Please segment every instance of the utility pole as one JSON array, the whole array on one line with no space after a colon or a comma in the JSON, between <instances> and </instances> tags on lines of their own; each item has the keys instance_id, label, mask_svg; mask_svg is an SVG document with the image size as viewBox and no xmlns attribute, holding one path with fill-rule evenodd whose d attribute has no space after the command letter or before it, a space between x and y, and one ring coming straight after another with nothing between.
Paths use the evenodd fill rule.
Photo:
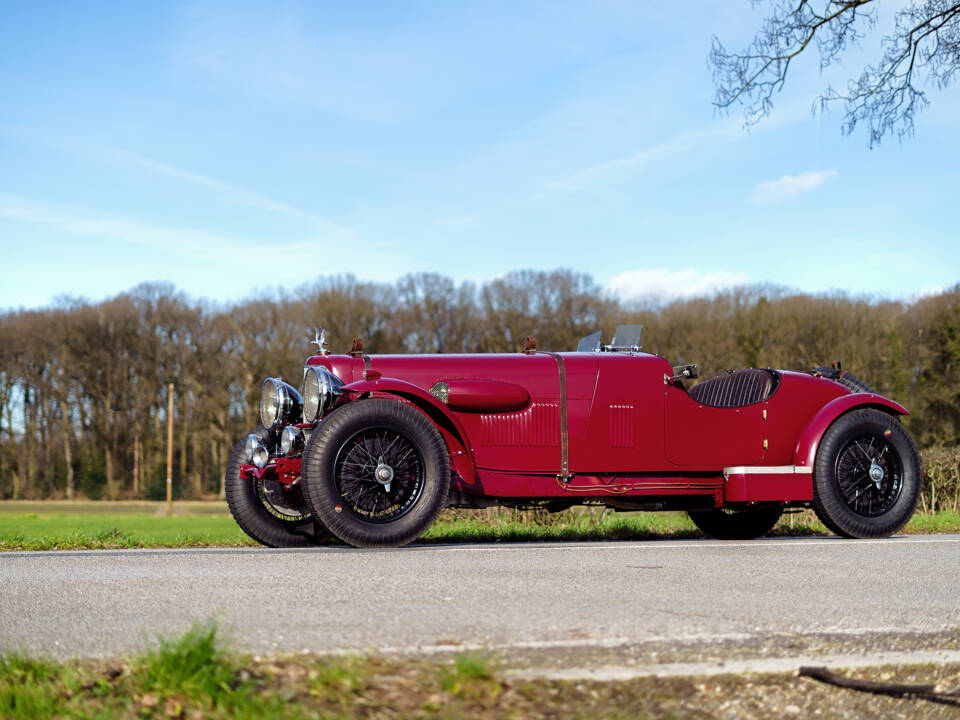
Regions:
<instances>
[{"instance_id":1,"label":"utility pole","mask_svg":"<svg viewBox=\"0 0 960 720\"><path fill-rule=\"evenodd\" d=\"M168 382L168 405L167 428L167 463L166 486L166 515L172 515L172 473L173 451L173 430L174 382Z\"/></svg>"}]
</instances>

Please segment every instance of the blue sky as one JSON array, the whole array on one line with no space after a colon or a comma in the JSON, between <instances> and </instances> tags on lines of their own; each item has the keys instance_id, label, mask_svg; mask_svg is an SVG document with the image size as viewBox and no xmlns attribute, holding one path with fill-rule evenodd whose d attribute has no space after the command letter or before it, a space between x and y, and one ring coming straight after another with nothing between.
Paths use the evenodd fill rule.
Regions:
<instances>
[{"instance_id":1,"label":"blue sky","mask_svg":"<svg viewBox=\"0 0 960 720\"><path fill-rule=\"evenodd\" d=\"M773 283L812 292L837 291L906 299L960 282L960 247L955 229L960 148L960 88L931 92L931 107L919 116L916 137L868 150L866 135L840 136L841 110L813 118L809 110L817 89L841 83L878 54L879 32L821 78L814 55L799 62L771 117L745 133L739 113L716 117L707 55L714 32L729 47L745 47L763 16L747 2L513 2L376 2L4 3L0 10L0 244L3 260L0 308L45 306L62 293L99 300L146 281L167 280L194 297L230 302L267 287L295 287L322 275L351 273L362 279L390 282L406 272L431 271L478 283L521 268L583 270L624 299L651 293L665 299L738 283Z\"/></svg>"}]
</instances>

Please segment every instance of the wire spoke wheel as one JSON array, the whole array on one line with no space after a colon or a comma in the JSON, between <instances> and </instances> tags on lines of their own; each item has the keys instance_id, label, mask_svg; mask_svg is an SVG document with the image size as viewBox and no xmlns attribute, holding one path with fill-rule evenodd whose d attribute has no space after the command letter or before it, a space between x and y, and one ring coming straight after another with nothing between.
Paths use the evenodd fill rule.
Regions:
<instances>
[{"instance_id":1,"label":"wire spoke wheel","mask_svg":"<svg viewBox=\"0 0 960 720\"><path fill-rule=\"evenodd\" d=\"M919 454L911 438L897 418L872 408L865 408L852 411L838 418L825 432L817 451L813 481L814 488L813 508L825 526L842 536L862 538L886 537L901 529L909 520L919 500L922 474Z\"/></svg>"},{"instance_id":2,"label":"wire spoke wheel","mask_svg":"<svg viewBox=\"0 0 960 720\"><path fill-rule=\"evenodd\" d=\"M863 517L877 517L887 512L898 500L903 484L903 468L897 453L883 435L864 435L847 441L837 456L835 471L840 494L849 508Z\"/></svg>"},{"instance_id":3,"label":"wire spoke wheel","mask_svg":"<svg viewBox=\"0 0 960 720\"><path fill-rule=\"evenodd\" d=\"M309 509L337 537L354 547L396 547L413 541L426 531L446 504L451 478L449 450L433 421L418 409L396 399L375 397L348 402L329 414L311 435L305 448L302 466L303 495Z\"/></svg>"},{"instance_id":4,"label":"wire spoke wheel","mask_svg":"<svg viewBox=\"0 0 960 720\"><path fill-rule=\"evenodd\" d=\"M415 505L422 492L424 484L424 463L420 453L411 440L395 429L383 427L371 427L356 433L340 449L334 464L335 481L342 507L365 521L373 523L387 523L402 517Z\"/></svg>"},{"instance_id":5,"label":"wire spoke wheel","mask_svg":"<svg viewBox=\"0 0 960 720\"><path fill-rule=\"evenodd\" d=\"M299 523L309 519L311 514L304 501L299 485L293 486L288 489L281 483L272 479L255 480L257 496L266 510L275 517L285 522Z\"/></svg>"}]
</instances>

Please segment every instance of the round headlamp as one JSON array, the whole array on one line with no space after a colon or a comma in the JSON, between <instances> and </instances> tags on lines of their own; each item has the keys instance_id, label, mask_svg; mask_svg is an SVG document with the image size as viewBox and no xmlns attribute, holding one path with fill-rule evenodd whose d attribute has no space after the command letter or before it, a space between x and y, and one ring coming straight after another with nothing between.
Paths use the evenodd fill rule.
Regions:
<instances>
[{"instance_id":1,"label":"round headlamp","mask_svg":"<svg viewBox=\"0 0 960 720\"><path fill-rule=\"evenodd\" d=\"M303 402L303 418L305 422L314 422L321 418L332 406L337 398L341 393L340 389L343 385L342 381L334 375L324 366L311 365L305 368L302 390Z\"/></svg>"},{"instance_id":2,"label":"round headlamp","mask_svg":"<svg viewBox=\"0 0 960 720\"><path fill-rule=\"evenodd\" d=\"M268 428L275 429L283 425L297 420L301 410L302 400L299 392L279 378L268 378L262 383L260 402L260 418L263 425Z\"/></svg>"},{"instance_id":3,"label":"round headlamp","mask_svg":"<svg viewBox=\"0 0 960 720\"><path fill-rule=\"evenodd\" d=\"M262 470L268 463L270 458L269 452L263 441L258 435L252 433L247 435L244 448L244 454L248 462L253 464L257 468Z\"/></svg>"},{"instance_id":4,"label":"round headlamp","mask_svg":"<svg viewBox=\"0 0 960 720\"><path fill-rule=\"evenodd\" d=\"M251 433L246 436L243 455L245 462L250 463L252 460L253 454L257 446L264 444L258 435Z\"/></svg>"},{"instance_id":5,"label":"round headlamp","mask_svg":"<svg viewBox=\"0 0 960 720\"><path fill-rule=\"evenodd\" d=\"M261 445L253 452L252 462L254 466L261 470L269 463L269 453L265 446Z\"/></svg>"},{"instance_id":6,"label":"round headlamp","mask_svg":"<svg viewBox=\"0 0 960 720\"><path fill-rule=\"evenodd\" d=\"M296 454L303 450L304 442L304 437L302 431L298 428L292 425L287 425L282 431L280 437L279 449L281 454L288 457Z\"/></svg>"}]
</instances>

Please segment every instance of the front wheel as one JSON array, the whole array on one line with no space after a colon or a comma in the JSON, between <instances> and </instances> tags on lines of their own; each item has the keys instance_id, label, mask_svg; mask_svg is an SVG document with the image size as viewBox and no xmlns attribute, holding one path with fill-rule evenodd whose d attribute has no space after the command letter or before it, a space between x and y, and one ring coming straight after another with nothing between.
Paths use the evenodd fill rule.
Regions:
<instances>
[{"instance_id":1,"label":"front wheel","mask_svg":"<svg viewBox=\"0 0 960 720\"><path fill-rule=\"evenodd\" d=\"M886 537L898 531L909 521L919 500L921 488L921 466L919 454L910 436L897 418L875 409L862 409L843 415L828 428L818 447L814 469L814 510L822 523L842 537L871 538Z\"/></svg>"},{"instance_id":2,"label":"front wheel","mask_svg":"<svg viewBox=\"0 0 960 720\"><path fill-rule=\"evenodd\" d=\"M244 462L245 438L235 446L228 460L225 476L225 494L231 514L244 532L258 542L266 546L279 548L312 546L327 535L315 521L303 500L301 490L297 488L289 490L276 480L248 478L241 475L240 466ZM262 436L265 432L262 427L251 432Z\"/></svg>"},{"instance_id":3,"label":"front wheel","mask_svg":"<svg viewBox=\"0 0 960 720\"><path fill-rule=\"evenodd\" d=\"M688 515L697 527L705 534L713 538L723 540L752 539L764 535L772 529L782 515L783 510L779 506L769 508L755 508L744 510L733 510L722 508L706 510L689 511Z\"/></svg>"},{"instance_id":4,"label":"front wheel","mask_svg":"<svg viewBox=\"0 0 960 720\"><path fill-rule=\"evenodd\" d=\"M345 542L356 547L393 547L408 544L427 530L445 504L450 484L449 458L445 443L431 421L419 411L399 401L376 398L352 402L331 413L310 437L303 458L304 495L308 506L331 532Z\"/></svg>"}]
</instances>

